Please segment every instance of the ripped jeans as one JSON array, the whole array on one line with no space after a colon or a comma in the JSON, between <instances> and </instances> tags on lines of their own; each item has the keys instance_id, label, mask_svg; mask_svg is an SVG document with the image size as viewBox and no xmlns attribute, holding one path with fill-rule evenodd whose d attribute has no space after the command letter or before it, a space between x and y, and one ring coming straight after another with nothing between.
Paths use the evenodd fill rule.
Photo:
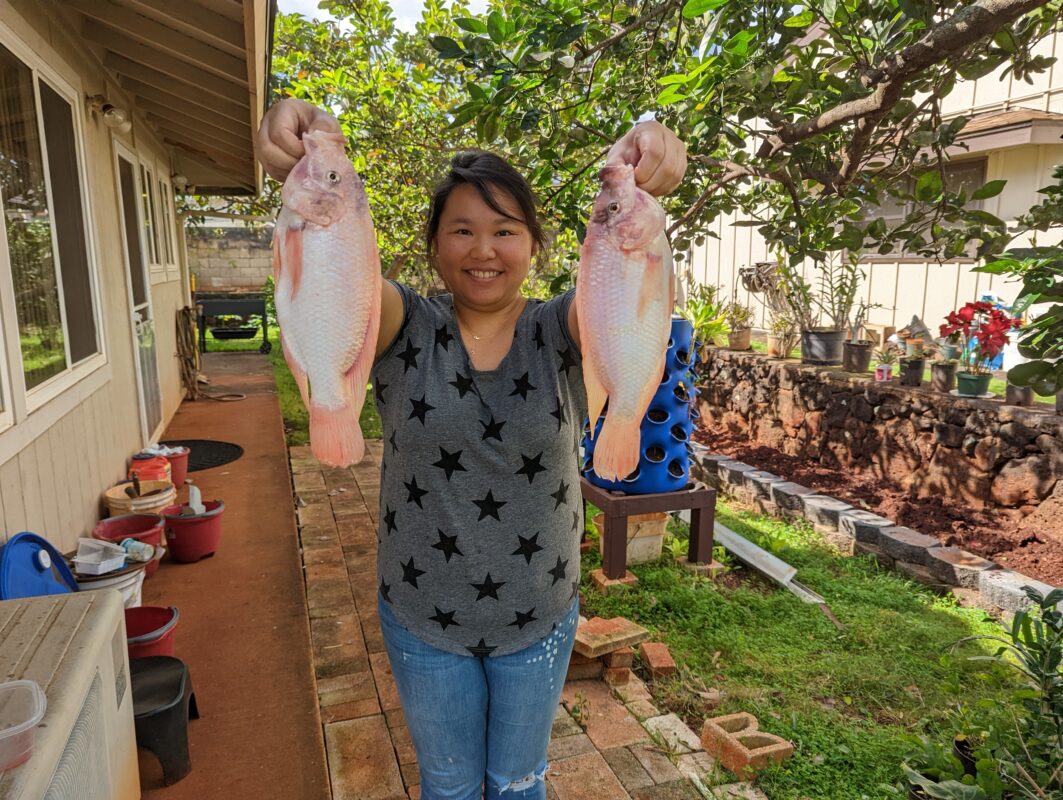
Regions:
<instances>
[{"instance_id":1,"label":"ripped jeans","mask_svg":"<svg viewBox=\"0 0 1063 800\"><path fill-rule=\"evenodd\" d=\"M455 655L428 645L407 631L378 596L378 611L385 644L406 721L417 754L422 800L545 800L546 756L553 722L571 655L578 616L577 601L548 638L513 654L487 658Z\"/></svg>"}]
</instances>

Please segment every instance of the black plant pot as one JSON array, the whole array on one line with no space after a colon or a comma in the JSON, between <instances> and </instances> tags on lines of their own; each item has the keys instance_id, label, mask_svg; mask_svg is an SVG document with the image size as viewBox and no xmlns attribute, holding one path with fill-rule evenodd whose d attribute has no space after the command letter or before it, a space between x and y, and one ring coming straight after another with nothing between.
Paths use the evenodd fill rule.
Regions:
<instances>
[{"instance_id":1,"label":"black plant pot","mask_svg":"<svg viewBox=\"0 0 1063 800\"><path fill-rule=\"evenodd\" d=\"M826 366L836 366L842 364L843 356L844 330L824 329L820 328L802 331L801 335L802 363Z\"/></svg>"},{"instance_id":2,"label":"black plant pot","mask_svg":"<svg viewBox=\"0 0 1063 800\"><path fill-rule=\"evenodd\" d=\"M925 366L925 359L901 359L900 379L901 385L911 387L917 387L921 385Z\"/></svg>"},{"instance_id":3,"label":"black plant pot","mask_svg":"<svg viewBox=\"0 0 1063 800\"><path fill-rule=\"evenodd\" d=\"M1055 407L1057 415L1063 415L1063 391L1060 392L1055 395Z\"/></svg>"},{"instance_id":4,"label":"black plant pot","mask_svg":"<svg viewBox=\"0 0 1063 800\"><path fill-rule=\"evenodd\" d=\"M931 381L932 387L936 392L946 393L950 392L955 388L956 382L957 363L935 363L931 365Z\"/></svg>"},{"instance_id":5,"label":"black plant pot","mask_svg":"<svg viewBox=\"0 0 1063 800\"><path fill-rule=\"evenodd\" d=\"M953 745L953 753L960 762L963 767L965 774L973 776L977 774L976 765L976 760L974 756L974 749L970 741L965 736L961 735L954 738Z\"/></svg>"},{"instance_id":6,"label":"black plant pot","mask_svg":"<svg viewBox=\"0 0 1063 800\"><path fill-rule=\"evenodd\" d=\"M259 327L222 328L216 327L211 329L211 334L214 339L222 340L249 339L253 338L259 331Z\"/></svg>"},{"instance_id":7,"label":"black plant pot","mask_svg":"<svg viewBox=\"0 0 1063 800\"><path fill-rule=\"evenodd\" d=\"M848 341L843 343L843 369L848 372L857 373L867 373L871 362L873 342L864 340L853 343Z\"/></svg>"}]
</instances>

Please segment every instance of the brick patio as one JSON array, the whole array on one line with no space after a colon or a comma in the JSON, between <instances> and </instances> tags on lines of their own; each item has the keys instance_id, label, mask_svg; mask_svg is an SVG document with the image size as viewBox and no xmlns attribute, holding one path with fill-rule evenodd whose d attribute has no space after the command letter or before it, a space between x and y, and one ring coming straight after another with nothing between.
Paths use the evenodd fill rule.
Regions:
<instances>
[{"instance_id":1,"label":"brick patio","mask_svg":"<svg viewBox=\"0 0 1063 800\"><path fill-rule=\"evenodd\" d=\"M366 460L350 469L323 468L304 446L289 448L304 567L315 672L333 800L397 800L420 797L416 759L385 653L376 612L375 559L381 441L369 441ZM656 710L645 686L635 677L614 692L601 680L567 681L554 722L546 794L552 800L698 800L703 797L766 800L765 795L749 783L718 785L704 793L696 785L712 786L725 779L701 747L698 736L674 716ZM568 711L573 706L585 709L582 728Z\"/></svg>"}]
</instances>

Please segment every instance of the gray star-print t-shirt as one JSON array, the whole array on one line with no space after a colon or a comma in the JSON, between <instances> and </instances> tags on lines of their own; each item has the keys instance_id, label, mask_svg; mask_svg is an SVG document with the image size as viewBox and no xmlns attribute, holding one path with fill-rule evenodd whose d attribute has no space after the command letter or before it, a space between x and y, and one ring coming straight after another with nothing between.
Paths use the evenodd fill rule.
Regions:
<instances>
[{"instance_id":1,"label":"gray star-print t-shirt","mask_svg":"<svg viewBox=\"0 0 1063 800\"><path fill-rule=\"evenodd\" d=\"M571 608L579 586L579 541L583 526L578 464L579 437L587 411L579 353L567 330L567 315L573 292L545 301L529 300L518 319L510 351L494 371L475 371L459 335L450 294L426 299L396 282L403 299L404 322L396 339L374 364L372 380L385 438L381 480L377 568L380 593L407 630L434 647L463 655L486 656L511 654L542 640Z\"/></svg>"}]
</instances>

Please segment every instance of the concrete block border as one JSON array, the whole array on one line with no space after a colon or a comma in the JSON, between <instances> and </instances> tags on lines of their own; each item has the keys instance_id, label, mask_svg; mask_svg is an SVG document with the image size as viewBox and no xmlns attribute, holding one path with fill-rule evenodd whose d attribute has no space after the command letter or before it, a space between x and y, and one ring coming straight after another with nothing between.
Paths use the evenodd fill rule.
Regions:
<instances>
[{"instance_id":1,"label":"concrete block border","mask_svg":"<svg viewBox=\"0 0 1063 800\"><path fill-rule=\"evenodd\" d=\"M873 554L880 563L914 580L953 592L963 603L994 612L1011 614L1028 607L1029 601L1022 587L1029 586L1046 595L1053 587L956 547L942 547L938 540L871 512L853 507L842 501L722 455L712 453L702 445L692 442L691 472L697 477L725 494L738 495L745 500L754 502L763 512L786 519L804 518L837 549L844 554Z\"/></svg>"}]
</instances>

